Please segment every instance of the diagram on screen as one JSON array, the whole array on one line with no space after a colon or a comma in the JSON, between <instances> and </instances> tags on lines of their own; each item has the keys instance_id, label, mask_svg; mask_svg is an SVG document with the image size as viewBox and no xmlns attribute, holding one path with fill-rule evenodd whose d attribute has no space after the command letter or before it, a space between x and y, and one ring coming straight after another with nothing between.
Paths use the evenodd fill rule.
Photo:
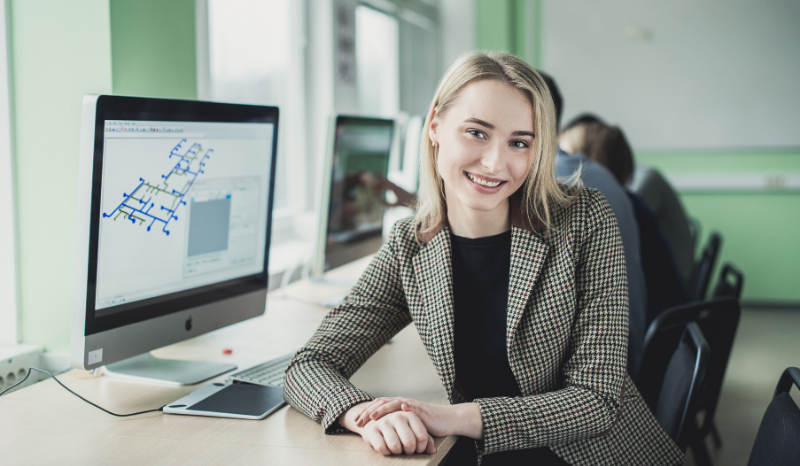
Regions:
<instances>
[{"instance_id":1,"label":"diagram on screen","mask_svg":"<svg viewBox=\"0 0 800 466\"><path fill-rule=\"evenodd\" d=\"M186 205L185 197L198 177L204 173L205 161L210 158L213 149L205 148L199 143L194 143L190 145L186 139L182 139L169 153L169 159L178 158L177 162L168 173L161 175L161 179L156 181L139 178L139 184L129 193L123 193L124 200L110 213L103 213L103 218L121 219L130 221L133 225L146 226L146 231L151 231L154 225L159 226L166 235L170 234L168 227L172 221L178 221L178 211L181 205Z\"/></svg>"}]
</instances>

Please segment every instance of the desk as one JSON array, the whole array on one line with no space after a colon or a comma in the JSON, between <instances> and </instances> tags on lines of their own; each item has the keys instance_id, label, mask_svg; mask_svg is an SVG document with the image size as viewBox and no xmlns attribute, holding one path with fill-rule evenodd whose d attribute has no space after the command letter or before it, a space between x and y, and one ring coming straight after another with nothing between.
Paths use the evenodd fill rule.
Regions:
<instances>
[{"instance_id":1,"label":"desk","mask_svg":"<svg viewBox=\"0 0 800 466\"><path fill-rule=\"evenodd\" d=\"M98 464L133 465L174 464L323 464L418 465L439 464L455 442L455 436L436 440L437 454L382 457L355 434L325 435L319 425L287 405L261 421L241 420L153 413L127 418L115 418L85 403L49 379L0 398L0 464L17 465L37 464L86 465ZM266 315L155 351L155 355L162 358L231 361L243 368L298 348L308 340L327 311L315 303L346 291L345 285L302 281L269 295ZM351 379L355 385L377 396L406 396L434 403L448 404L445 391L413 325L405 329L368 361ZM74 370L58 377L64 384L88 399L116 413L127 413L156 408L176 400L201 386L176 387L134 382ZM358 276L369 261L362 260L336 270L330 277L343 283ZM234 352L228 356L221 354L226 347ZM213 381L225 380L223 375Z\"/></svg>"}]
</instances>

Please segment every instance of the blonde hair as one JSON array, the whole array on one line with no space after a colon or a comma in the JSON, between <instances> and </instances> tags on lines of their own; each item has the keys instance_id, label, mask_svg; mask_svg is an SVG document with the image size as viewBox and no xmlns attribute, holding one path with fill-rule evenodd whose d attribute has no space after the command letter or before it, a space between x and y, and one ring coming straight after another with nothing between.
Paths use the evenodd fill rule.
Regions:
<instances>
[{"instance_id":1,"label":"blonde hair","mask_svg":"<svg viewBox=\"0 0 800 466\"><path fill-rule=\"evenodd\" d=\"M419 189L415 222L418 226L417 239L434 230L444 219L446 206L443 181L437 169L438 146L432 146L429 129L432 119L437 115L443 115L454 103L460 91L468 84L483 80L494 80L510 85L523 93L532 105L534 120L534 148L531 166L526 180L518 191L522 197L520 205L522 216L532 225L543 224L547 235L552 227L551 214L554 205L565 206L570 205L578 195L579 189L569 193L561 189L555 177L555 162L557 149L555 108L549 89L540 75L525 62L510 54L494 52L490 53L472 52L457 59L442 78L430 106L421 135Z\"/></svg>"}]
</instances>

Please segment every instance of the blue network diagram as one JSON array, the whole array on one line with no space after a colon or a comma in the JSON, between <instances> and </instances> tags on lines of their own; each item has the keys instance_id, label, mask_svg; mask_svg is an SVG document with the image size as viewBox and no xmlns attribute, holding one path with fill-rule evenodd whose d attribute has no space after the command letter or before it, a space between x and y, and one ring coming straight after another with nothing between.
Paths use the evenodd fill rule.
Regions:
<instances>
[{"instance_id":1,"label":"blue network diagram","mask_svg":"<svg viewBox=\"0 0 800 466\"><path fill-rule=\"evenodd\" d=\"M170 151L169 158L177 157L178 161L169 173L162 174L159 182L146 181L140 177L138 186L129 194L123 193L124 200L110 213L103 213L103 218L112 218L114 222L120 217L124 220L128 220L133 224L146 225L149 232L157 221L163 224L161 230L167 235L171 234L167 228L172 221L178 221L177 212L181 205L186 205L185 197L198 177L204 173L205 161L209 158L214 149L204 149L200 143L193 143L183 154L179 153L187 143L187 139L183 139Z\"/></svg>"}]
</instances>

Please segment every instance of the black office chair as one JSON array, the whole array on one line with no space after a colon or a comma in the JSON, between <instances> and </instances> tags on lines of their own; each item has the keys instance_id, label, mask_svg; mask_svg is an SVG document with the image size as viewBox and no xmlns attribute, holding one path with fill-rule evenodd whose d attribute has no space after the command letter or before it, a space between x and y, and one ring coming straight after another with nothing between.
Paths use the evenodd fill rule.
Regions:
<instances>
[{"instance_id":1,"label":"black office chair","mask_svg":"<svg viewBox=\"0 0 800 466\"><path fill-rule=\"evenodd\" d=\"M719 233L715 232L711 232L708 242L703 250L699 259L693 266L690 278L687 284L687 291L690 301L700 301L704 300L707 292L712 272L716 263L721 244L721 237Z\"/></svg>"},{"instance_id":2,"label":"black office chair","mask_svg":"<svg viewBox=\"0 0 800 466\"><path fill-rule=\"evenodd\" d=\"M664 374L662 388L654 412L657 420L681 450L685 452L694 426L694 421L700 401L701 391L710 357L709 347L699 327L695 322L686 324L677 347L670 358Z\"/></svg>"},{"instance_id":3,"label":"black office chair","mask_svg":"<svg viewBox=\"0 0 800 466\"><path fill-rule=\"evenodd\" d=\"M697 245L701 232L701 228L700 223L698 219L694 217L687 217L689 225L690 236L691 240L691 245L692 257L695 257L697 250Z\"/></svg>"},{"instance_id":4,"label":"black office chair","mask_svg":"<svg viewBox=\"0 0 800 466\"><path fill-rule=\"evenodd\" d=\"M695 430L694 435L690 440L697 464L707 466L712 464L703 439L712 431L715 412L733 342L740 317L740 307L737 299L729 297L674 307L662 312L651 324L645 336L637 385L643 398L651 410L655 410L664 383L664 368L678 344L685 325L690 322L698 322L711 350L711 356L700 403L698 409L705 412L702 425Z\"/></svg>"},{"instance_id":5,"label":"black office chair","mask_svg":"<svg viewBox=\"0 0 800 466\"><path fill-rule=\"evenodd\" d=\"M714 384L707 383L708 387L720 385L731 348L740 316L740 307L737 299L726 297L699 303L692 303L667 309L654 319L645 335L637 388L650 408L654 409L661 390L664 370L681 337L685 325L690 322L697 322L703 332L710 347L714 353L712 363L722 367L707 376L707 382L711 381L712 376L717 375L719 380L713 380Z\"/></svg>"},{"instance_id":6,"label":"black office chair","mask_svg":"<svg viewBox=\"0 0 800 466\"><path fill-rule=\"evenodd\" d=\"M725 263L720 272L718 281L712 293L712 298L732 297L738 299L740 298L743 286L743 275L741 271L730 263ZM721 447L722 441L715 423L714 424L713 419L704 423L701 433L706 437L711 432L716 448ZM712 408L716 410L716 405Z\"/></svg>"},{"instance_id":7,"label":"black office chair","mask_svg":"<svg viewBox=\"0 0 800 466\"><path fill-rule=\"evenodd\" d=\"M800 463L800 409L788 393L794 384L800 390L800 370L796 367L789 367L783 373L777 385L774 396L767 409L761 422L753 448L747 466L759 466L763 465L778 466L794 466Z\"/></svg>"},{"instance_id":8,"label":"black office chair","mask_svg":"<svg viewBox=\"0 0 800 466\"><path fill-rule=\"evenodd\" d=\"M729 296L739 299L742 291L744 278L742 273L740 270L730 263L725 263L722 268L719 275L719 279L712 293L712 298L719 298Z\"/></svg>"}]
</instances>

